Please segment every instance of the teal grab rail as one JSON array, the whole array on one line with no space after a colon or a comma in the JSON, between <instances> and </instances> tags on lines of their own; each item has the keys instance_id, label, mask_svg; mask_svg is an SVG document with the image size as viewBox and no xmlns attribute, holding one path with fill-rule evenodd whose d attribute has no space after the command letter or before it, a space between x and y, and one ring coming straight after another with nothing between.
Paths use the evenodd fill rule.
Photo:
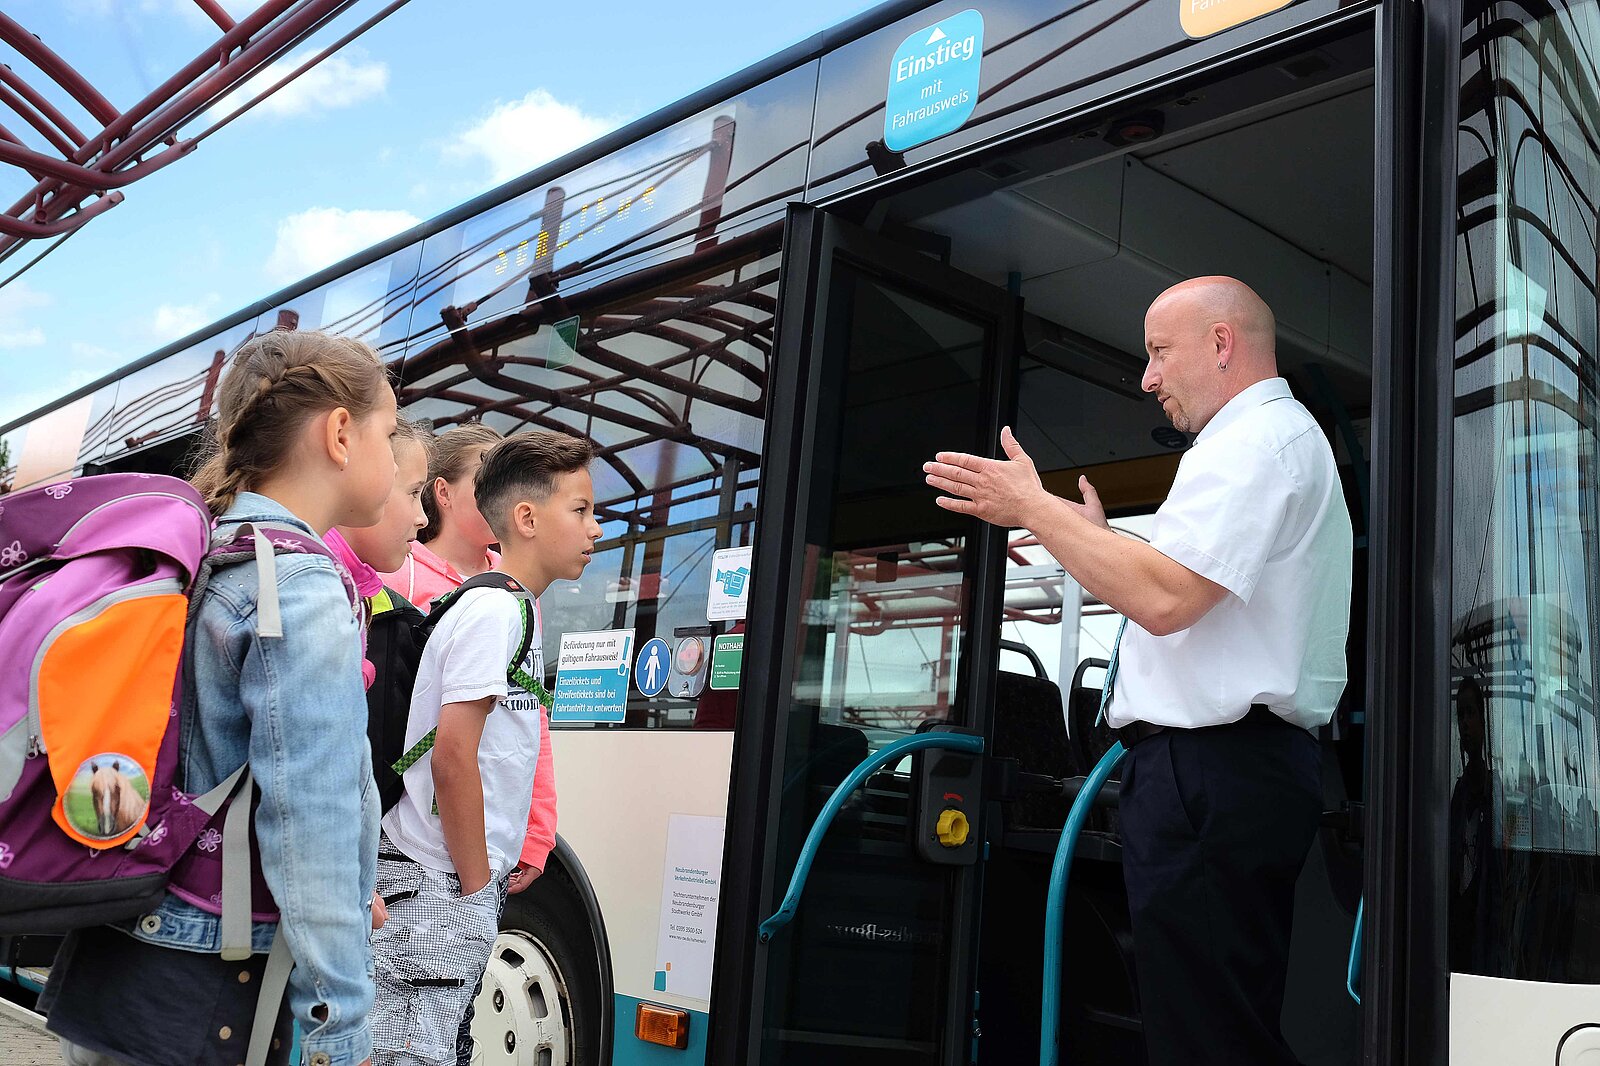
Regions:
<instances>
[{"instance_id":1,"label":"teal grab rail","mask_svg":"<svg viewBox=\"0 0 1600 1066\"><path fill-rule=\"evenodd\" d=\"M882 748L861 762L835 789L815 821L800 852L789 886L779 909L759 925L759 941L767 944L777 932L791 921L797 909L811 868L826 830L849 797L873 772L915 751L938 748L980 754L985 743L981 736L949 733L923 733L904 738Z\"/></svg>"},{"instance_id":2,"label":"teal grab rail","mask_svg":"<svg viewBox=\"0 0 1600 1066\"><path fill-rule=\"evenodd\" d=\"M1045 950L1042 994L1040 1060L1042 1066L1057 1066L1060 1060L1059 1017L1064 912L1069 872L1079 836L1098 793L1127 753L1120 743L1114 742L1087 777L1068 814L1054 858L1047 897L1044 939Z\"/></svg>"},{"instance_id":3,"label":"teal grab rail","mask_svg":"<svg viewBox=\"0 0 1600 1066\"><path fill-rule=\"evenodd\" d=\"M1361 1005L1361 996L1358 989L1361 982L1364 902L1364 896L1358 903L1358 909L1353 930L1351 947L1347 968L1347 991L1357 1005Z\"/></svg>"}]
</instances>

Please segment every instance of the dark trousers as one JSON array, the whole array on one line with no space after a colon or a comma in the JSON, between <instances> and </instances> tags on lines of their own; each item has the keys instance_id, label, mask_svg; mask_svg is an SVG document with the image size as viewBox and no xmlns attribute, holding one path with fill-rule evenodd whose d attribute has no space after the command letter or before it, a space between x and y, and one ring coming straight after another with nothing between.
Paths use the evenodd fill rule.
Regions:
<instances>
[{"instance_id":1,"label":"dark trousers","mask_svg":"<svg viewBox=\"0 0 1600 1066\"><path fill-rule=\"evenodd\" d=\"M1124 876L1130 906L1142 1016L1150 1066L1291 1066L1297 1061L1285 1043L1280 1029L1296 882L1318 827L1321 801L1318 747L1309 731L1254 713L1248 721L1207 729L1165 731L1134 744L1122 770L1120 805Z\"/></svg>"}]
</instances>

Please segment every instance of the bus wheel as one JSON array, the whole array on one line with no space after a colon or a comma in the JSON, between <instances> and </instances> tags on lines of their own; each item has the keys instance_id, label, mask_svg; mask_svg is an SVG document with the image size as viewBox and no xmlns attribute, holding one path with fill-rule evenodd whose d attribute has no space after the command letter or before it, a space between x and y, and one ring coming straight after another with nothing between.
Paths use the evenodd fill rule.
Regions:
<instances>
[{"instance_id":1,"label":"bus wheel","mask_svg":"<svg viewBox=\"0 0 1600 1066\"><path fill-rule=\"evenodd\" d=\"M475 1006L472 1030L475 1047L472 1062L480 1066L597 1066L600 1022L599 981L588 924L580 905L566 892L551 892L557 878L535 899L538 883L523 896L510 897Z\"/></svg>"}]
</instances>

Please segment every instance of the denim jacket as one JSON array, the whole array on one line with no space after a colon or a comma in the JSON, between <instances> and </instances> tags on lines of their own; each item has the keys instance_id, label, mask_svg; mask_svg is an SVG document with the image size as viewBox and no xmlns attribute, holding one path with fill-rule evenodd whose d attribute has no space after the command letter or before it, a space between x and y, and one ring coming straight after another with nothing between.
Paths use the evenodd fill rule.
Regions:
<instances>
[{"instance_id":1,"label":"denim jacket","mask_svg":"<svg viewBox=\"0 0 1600 1066\"><path fill-rule=\"evenodd\" d=\"M374 995L370 941L371 901L375 883L379 814L366 733L366 703L361 680L359 625L332 561L316 554L289 554L276 558L283 637L264 639L256 635L257 567L250 561L216 571L201 598L193 633L197 714L182 724L182 781L187 791L204 793L248 760L262 797L254 821L265 879L281 912L283 929L295 962L289 985L289 1004L301 1031L305 1061L333 1066L356 1066L373 1051L368 1021ZM169 894L156 910L130 923L128 932L150 943L191 950L220 951L220 918ZM313 531L270 498L246 492L219 521L219 531L247 521L274 521ZM276 926L256 922L251 935L257 952L269 950Z\"/></svg>"}]
</instances>

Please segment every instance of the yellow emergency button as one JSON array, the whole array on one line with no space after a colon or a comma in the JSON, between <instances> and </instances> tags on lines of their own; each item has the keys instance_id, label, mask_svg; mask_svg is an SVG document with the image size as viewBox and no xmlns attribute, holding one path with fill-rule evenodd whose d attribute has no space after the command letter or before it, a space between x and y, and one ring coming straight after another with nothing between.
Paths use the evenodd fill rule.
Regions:
<instances>
[{"instance_id":1,"label":"yellow emergency button","mask_svg":"<svg viewBox=\"0 0 1600 1066\"><path fill-rule=\"evenodd\" d=\"M936 837L941 845L948 848L961 847L967 840L969 832L969 822L963 811L953 808L947 808L940 813L935 828Z\"/></svg>"}]
</instances>

